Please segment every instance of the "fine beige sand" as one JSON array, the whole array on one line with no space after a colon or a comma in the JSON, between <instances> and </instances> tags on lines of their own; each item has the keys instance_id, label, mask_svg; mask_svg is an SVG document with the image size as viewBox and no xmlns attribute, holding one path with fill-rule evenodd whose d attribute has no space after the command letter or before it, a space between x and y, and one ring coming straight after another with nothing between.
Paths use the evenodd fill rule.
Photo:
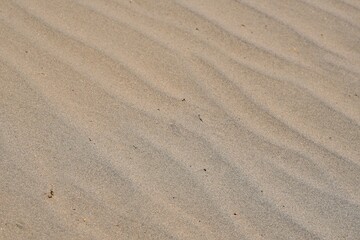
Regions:
<instances>
[{"instance_id":1,"label":"fine beige sand","mask_svg":"<svg viewBox=\"0 0 360 240\"><path fill-rule=\"evenodd\" d=\"M109 239L212 239L217 240L360 239L360 2L355 0L48 0L0 0L0 240Z\"/></svg>"}]
</instances>

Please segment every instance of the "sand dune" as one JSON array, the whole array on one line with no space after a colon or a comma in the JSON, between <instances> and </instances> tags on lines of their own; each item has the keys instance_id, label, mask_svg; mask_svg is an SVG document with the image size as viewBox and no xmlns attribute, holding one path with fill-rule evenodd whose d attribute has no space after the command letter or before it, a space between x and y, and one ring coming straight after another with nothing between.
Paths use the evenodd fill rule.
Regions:
<instances>
[{"instance_id":1,"label":"sand dune","mask_svg":"<svg viewBox=\"0 0 360 240\"><path fill-rule=\"evenodd\" d=\"M222 0L122 0L0 0L0 239L360 239L360 2L353 0L276 0Z\"/></svg>"}]
</instances>

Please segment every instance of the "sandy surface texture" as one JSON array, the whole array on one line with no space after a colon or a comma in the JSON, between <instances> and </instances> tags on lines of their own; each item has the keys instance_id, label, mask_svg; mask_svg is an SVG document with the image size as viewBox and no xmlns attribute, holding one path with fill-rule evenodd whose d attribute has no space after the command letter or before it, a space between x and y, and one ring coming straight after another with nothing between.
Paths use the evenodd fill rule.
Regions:
<instances>
[{"instance_id":1,"label":"sandy surface texture","mask_svg":"<svg viewBox=\"0 0 360 240\"><path fill-rule=\"evenodd\" d=\"M355 0L48 0L0 0L0 240L115 239L244 240L332 239L360 240L360 2Z\"/></svg>"}]
</instances>

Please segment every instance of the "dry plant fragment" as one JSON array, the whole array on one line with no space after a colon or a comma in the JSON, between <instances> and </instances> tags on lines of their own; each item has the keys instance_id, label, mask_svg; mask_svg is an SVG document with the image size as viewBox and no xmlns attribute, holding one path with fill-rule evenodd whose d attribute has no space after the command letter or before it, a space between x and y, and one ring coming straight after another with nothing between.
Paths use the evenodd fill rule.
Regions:
<instances>
[{"instance_id":1,"label":"dry plant fragment","mask_svg":"<svg viewBox=\"0 0 360 240\"><path fill-rule=\"evenodd\" d=\"M50 189L50 191L48 195L48 198L53 198L54 194L54 193L53 189Z\"/></svg>"}]
</instances>

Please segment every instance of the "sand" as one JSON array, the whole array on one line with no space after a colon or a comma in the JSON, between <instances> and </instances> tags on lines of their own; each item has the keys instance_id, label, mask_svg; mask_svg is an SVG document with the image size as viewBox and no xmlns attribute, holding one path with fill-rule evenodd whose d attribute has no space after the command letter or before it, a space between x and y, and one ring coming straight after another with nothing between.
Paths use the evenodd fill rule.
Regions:
<instances>
[{"instance_id":1,"label":"sand","mask_svg":"<svg viewBox=\"0 0 360 240\"><path fill-rule=\"evenodd\" d=\"M205 239L360 239L360 2L356 0L236 0L52 0L0 0L0 239Z\"/></svg>"}]
</instances>

